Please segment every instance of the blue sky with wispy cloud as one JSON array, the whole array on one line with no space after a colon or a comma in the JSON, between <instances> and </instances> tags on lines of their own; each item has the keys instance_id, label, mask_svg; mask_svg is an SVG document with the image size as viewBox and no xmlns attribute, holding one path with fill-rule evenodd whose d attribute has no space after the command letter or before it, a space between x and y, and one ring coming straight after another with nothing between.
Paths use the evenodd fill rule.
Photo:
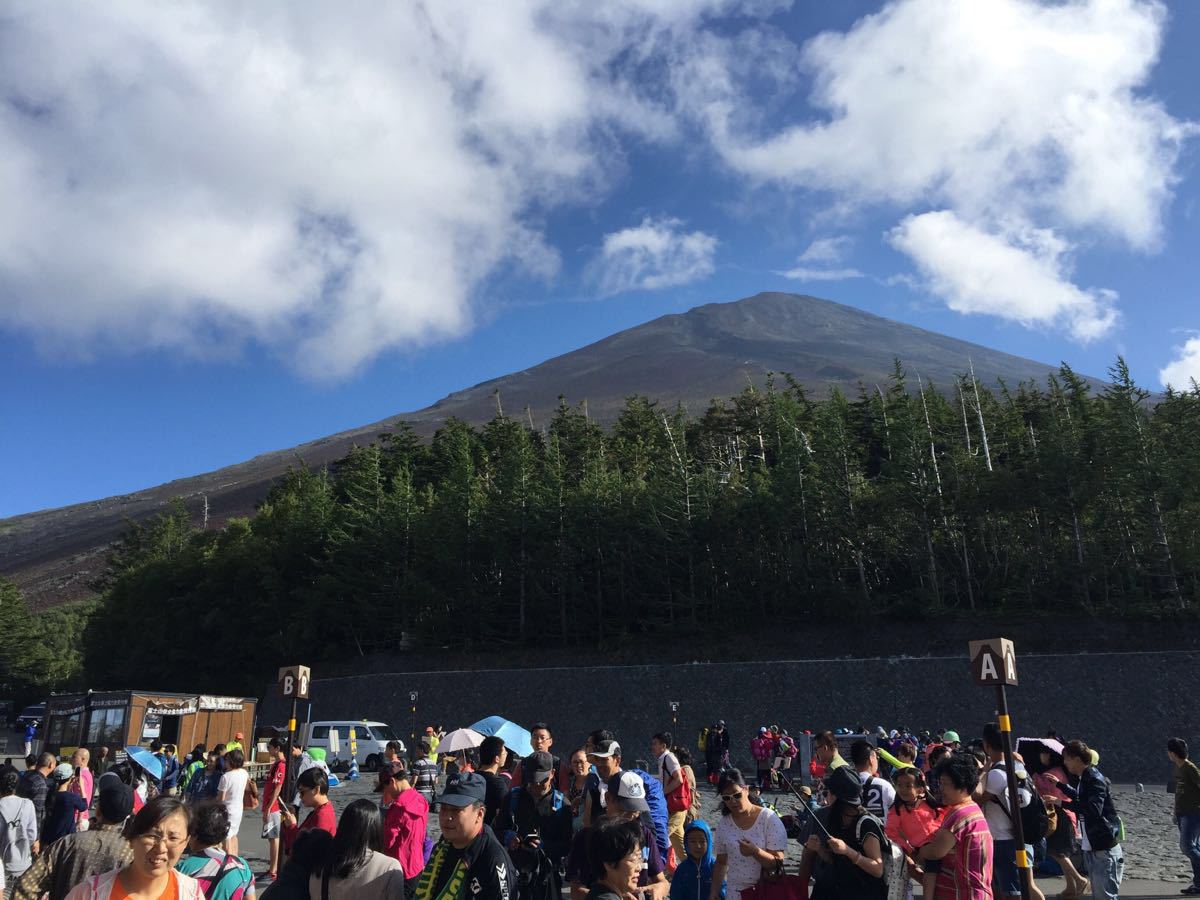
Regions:
<instances>
[{"instance_id":1,"label":"blue sky with wispy cloud","mask_svg":"<svg viewBox=\"0 0 1200 900\"><path fill-rule=\"evenodd\" d=\"M1200 4L1097 0L1072 2L917 0L804 4L772 0L501 0L486 4L441 0L433 4L208 3L204 4L11 4L0 24L0 195L0 378L3 382L0 516L109 495L181 477L428 404L455 389L535 363L661 314L770 289L810 293L1026 356L1100 375L1119 353L1150 388L1200 378L1200 189L1197 176Z\"/></svg>"}]
</instances>

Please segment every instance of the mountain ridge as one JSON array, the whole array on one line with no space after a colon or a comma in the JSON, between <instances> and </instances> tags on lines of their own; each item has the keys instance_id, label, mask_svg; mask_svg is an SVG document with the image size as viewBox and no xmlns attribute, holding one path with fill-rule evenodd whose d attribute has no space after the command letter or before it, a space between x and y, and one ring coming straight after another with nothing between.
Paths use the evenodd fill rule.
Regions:
<instances>
[{"instance_id":1,"label":"mountain ridge","mask_svg":"<svg viewBox=\"0 0 1200 900\"><path fill-rule=\"evenodd\" d=\"M15 580L33 606L52 605L88 596L88 582L101 572L107 550L130 522L160 512L173 497L181 497L195 516L206 499L212 525L252 512L275 478L299 463L317 467L342 458L354 444L366 443L402 419L427 438L452 415L479 424L495 416L497 397L509 415L529 418L542 429L563 397L572 403L587 402L588 414L605 425L613 421L628 396L640 394L668 404L680 403L692 415L701 415L712 400L732 397L748 384L761 384L769 373L789 373L815 396L885 381L898 357L908 371L945 388L973 362L981 382L1042 380L1058 367L1018 357L830 301L808 296L767 292L737 301L707 303L681 313L667 314L523 369L452 392L427 407L281 449L262 453L238 463L129 493L0 519L0 573Z\"/></svg>"}]
</instances>

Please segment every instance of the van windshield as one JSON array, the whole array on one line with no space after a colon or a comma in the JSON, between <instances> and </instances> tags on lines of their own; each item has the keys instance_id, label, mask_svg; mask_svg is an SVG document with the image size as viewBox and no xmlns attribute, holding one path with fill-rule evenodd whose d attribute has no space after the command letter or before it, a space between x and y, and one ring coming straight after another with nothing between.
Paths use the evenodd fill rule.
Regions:
<instances>
[{"instance_id":1,"label":"van windshield","mask_svg":"<svg viewBox=\"0 0 1200 900\"><path fill-rule=\"evenodd\" d=\"M396 736L392 728L387 725L370 725L370 732L373 738L380 741L389 741L396 740Z\"/></svg>"}]
</instances>

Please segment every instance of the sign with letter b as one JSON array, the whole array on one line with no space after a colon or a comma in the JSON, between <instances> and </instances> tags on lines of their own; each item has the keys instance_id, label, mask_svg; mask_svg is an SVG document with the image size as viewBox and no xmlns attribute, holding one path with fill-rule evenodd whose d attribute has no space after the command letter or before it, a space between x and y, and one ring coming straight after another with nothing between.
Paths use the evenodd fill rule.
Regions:
<instances>
[{"instance_id":1,"label":"sign with letter b","mask_svg":"<svg viewBox=\"0 0 1200 900\"><path fill-rule=\"evenodd\" d=\"M287 699L309 699L309 693L311 678L311 673L309 667L296 665L280 668L279 673L279 687L281 696Z\"/></svg>"}]
</instances>

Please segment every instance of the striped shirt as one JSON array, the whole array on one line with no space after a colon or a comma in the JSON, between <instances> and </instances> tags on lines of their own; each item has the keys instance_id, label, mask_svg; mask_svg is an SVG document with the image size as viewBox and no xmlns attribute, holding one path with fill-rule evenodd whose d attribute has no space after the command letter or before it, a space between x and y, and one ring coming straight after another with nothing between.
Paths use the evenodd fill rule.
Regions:
<instances>
[{"instance_id":1,"label":"striped shirt","mask_svg":"<svg viewBox=\"0 0 1200 900\"><path fill-rule=\"evenodd\" d=\"M991 886L993 870L993 840L982 811L973 801L947 810L941 826L955 838L955 847L942 860L934 892L934 900L990 900L993 896Z\"/></svg>"}]
</instances>

